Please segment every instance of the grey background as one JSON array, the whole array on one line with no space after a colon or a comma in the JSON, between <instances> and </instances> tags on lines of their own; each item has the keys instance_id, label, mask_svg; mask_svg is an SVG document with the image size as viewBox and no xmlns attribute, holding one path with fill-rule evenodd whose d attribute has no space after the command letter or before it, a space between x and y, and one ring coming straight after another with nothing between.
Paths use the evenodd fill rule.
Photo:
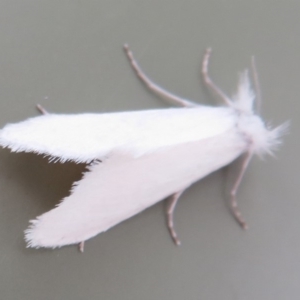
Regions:
<instances>
[{"instance_id":1,"label":"grey background","mask_svg":"<svg viewBox=\"0 0 300 300\"><path fill-rule=\"evenodd\" d=\"M299 82L300 74L299 1L251 1L229 0L224 1L166 0L138 1L131 0L73 1L59 0L46 1L0 0L0 126L38 115L34 105L39 102L50 111L61 113L102 112L168 107L145 89L133 74L122 50L123 43L128 41L145 71L159 84L183 97L208 104L217 103L208 94L200 80L200 64L205 48L210 45L214 51L211 63L211 75L227 93L235 91L238 72L250 66L250 57L255 53L263 97L263 117L275 125L287 120L292 120L291 133L284 138L284 145L277 154L277 159L268 158L263 162L255 158L248 170L238 194L240 207L250 226L247 232L241 230L228 211L224 199L225 171L214 173L193 186L183 195L176 211L175 223L182 242L181 248L174 246L165 227L164 206L163 202L86 243L85 254L80 254L75 246L65 247L55 251L27 249L23 237L23 231L28 225L28 220L52 208L63 197L67 195L73 181L79 179L85 166L70 164L48 164L47 159L31 154L13 154L6 150L0 150L0 298L6 300L53 299L132 299L229 299L258 300L297 299L300 294L300 212L299 189Z\"/></svg>"}]
</instances>

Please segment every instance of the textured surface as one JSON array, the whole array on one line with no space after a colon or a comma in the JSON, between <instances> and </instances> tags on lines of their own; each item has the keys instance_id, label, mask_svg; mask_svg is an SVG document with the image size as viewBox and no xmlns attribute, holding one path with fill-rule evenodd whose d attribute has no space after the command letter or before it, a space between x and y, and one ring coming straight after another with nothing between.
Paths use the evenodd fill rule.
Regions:
<instances>
[{"instance_id":1,"label":"textured surface","mask_svg":"<svg viewBox=\"0 0 300 300\"><path fill-rule=\"evenodd\" d=\"M220 135L229 130L236 129L237 118L233 111L227 108L203 107L189 109L183 108L135 111L104 114L76 114L64 115L48 114L13 124L9 124L0 131L0 145L8 148L15 152L33 152L44 155L54 156L54 160L84 162L90 162L96 159L102 160L113 151L118 151L122 150L131 153L135 156L141 156L159 149L183 143L192 142Z\"/></svg>"},{"instance_id":2,"label":"textured surface","mask_svg":"<svg viewBox=\"0 0 300 300\"><path fill-rule=\"evenodd\" d=\"M119 111L166 107L162 102L148 92L135 77L122 51L122 44L128 42L145 71L158 83L169 90L188 99L208 104L215 103L200 82L200 64L205 47L210 46L214 49L211 64L211 76L227 91L235 91L238 72L250 65L250 57L255 53L262 91L262 106L264 118L276 125L288 119L292 121L291 134L285 138L285 144L277 154L278 160L269 158L264 162L253 160L238 194L241 209L250 226L249 232L242 231L230 215L224 201L225 171L216 172L184 193L176 211L175 225L182 242L181 248L174 246L166 230L162 203L86 243L85 254L80 254L74 246L55 251L26 249L23 234L29 220L53 207L62 197L67 196L72 182L79 179L84 167L71 164L48 164L46 160L33 154L12 154L5 150L0 150L0 242L0 282L1 298L7 300L24 299L71 300L88 299L145 299L220 299L267 300L296 299L300 293L300 241L299 162L299 111L298 90L300 74L299 41L299 4L295 1L196 1L192 0L118 1L0 1L0 67L0 126L36 115L34 106L38 101L50 111L64 113Z\"/></svg>"},{"instance_id":3,"label":"textured surface","mask_svg":"<svg viewBox=\"0 0 300 300\"><path fill-rule=\"evenodd\" d=\"M136 158L126 151L118 151L109 155L108 159L91 167L89 172L85 173L83 179L75 184L70 196L64 199L58 207L38 217L33 223L30 229L26 231L26 239L31 247L55 247L78 243L85 241L135 215L165 198L185 189L200 179L230 163L235 159L245 150L247 143L240 137L240 133L233 129L217 136L200 141L187 143L141 156ZM220 148L225 152L220 156Z\"/></svg>"}]
</instances>

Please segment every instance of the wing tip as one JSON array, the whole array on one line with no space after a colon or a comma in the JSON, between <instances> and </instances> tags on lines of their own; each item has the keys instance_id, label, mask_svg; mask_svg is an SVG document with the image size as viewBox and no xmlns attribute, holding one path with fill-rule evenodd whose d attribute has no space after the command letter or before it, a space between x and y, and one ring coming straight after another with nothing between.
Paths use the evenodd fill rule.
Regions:
<instances>
[{"instance_id":1,"label":"wing tip","mask_svg":"<svg viewBox=\"0 0 300 300\"><path fill-rule=\"evenodd\" d=\"M30 223L29 227L24 231L24 237L26 244L26 248L33 248L37 249L42 248L53 248L51 249L59 248L63 246L58 243L58 241L55 242L55 238L49 239L49 236L48 236L39 231L41 223L42 220L38 217L36 219L28 221L30 222Z\"/></svg>"},{"instance_id":2,"label":"wing tip","mask_svg":"<svg viewBox=\"0 0 300 300\"><path fill-rule=\"evenodd\" d=\"M36 219L30 221L30 225L24 232L24 237L26 244L26 248L34 248L38 249L42 247L47 247L37 239L35 234L36 230L35 230L39 221L40 220Z\"/></svg>"}]
</instances>

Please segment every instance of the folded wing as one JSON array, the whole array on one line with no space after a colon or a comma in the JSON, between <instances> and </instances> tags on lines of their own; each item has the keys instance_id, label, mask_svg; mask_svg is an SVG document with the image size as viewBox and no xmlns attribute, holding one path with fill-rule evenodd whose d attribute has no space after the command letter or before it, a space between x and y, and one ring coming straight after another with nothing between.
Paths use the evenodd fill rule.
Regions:
<instances>
[{"instance_id":1,"label":"folded wing","mask_svg":"<svg viewBox=\"0 0 300 300\"><path fill-rule=\"evenodd\" d=\"M69 160L88 163L96 159L102 159L116 149L126 149L135 156L143 155L161 148L199 140L220 134L233 126L234 120L231 116L233 112L227 108L216 108L201 106L195 108L178 108L114 113L92 114L64 115L49 114L29 119L19 123L6 125L0 132L0 145L7 147L14 152L33 152L51 157L56 160L64 161Z\"/></svg>"},{"instance_id":2,"label":"folded wing","mask_svg":"<svg viewBox=\"0 0 300 300\"><path fill-rule=\"evenodd\" d=\"M103 162L98 162L92 165L81 181L75 183L70 196L66 197L56 208L38 217L26 231L25 237L30 247L48 247L53 248L84 241L100 233L129 218L168 196L189 186L189 185L232 161L246 149L247 144L234 129L220 135L197 142L183 144L139 157L135 157L125 152L112 153L108 159Z\"/></svg>"}]
</instances>

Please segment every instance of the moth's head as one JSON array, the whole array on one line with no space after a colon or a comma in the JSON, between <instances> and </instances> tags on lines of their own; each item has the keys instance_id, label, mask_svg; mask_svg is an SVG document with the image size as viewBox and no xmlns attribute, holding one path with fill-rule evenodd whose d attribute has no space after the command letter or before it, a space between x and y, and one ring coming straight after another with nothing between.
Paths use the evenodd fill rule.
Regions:
<instances>
[{"instance_id":1,"label":"moth's head","mask_svg":"<svg viewBox=\"0 0 300 300\"><path fill-rule=\"evenodd\" d=\"M263 121L258 115L252 114L241 114L240 116L238 125L241 130L246 136L255 154L256 154L262 157L266 154L273 155L274 152L282 142L282 136L287 132L289 125L288 121L276 127L273 127Z\"/></svg>"},{"instance_id":2,"label":"moth's head","mask_svg":"<svg viewBox=\"0 0 300 300\"><path fill-rule=\"evenodd\" d=\"M259 116L260 98L258 84L256 84L257 94L257 97L251 87L248 71L244 71L240 76L237 91L231 102L233 108L239 115L239 126L246 134L254 148L254 152L260 156L267 154L273 155L273 153L281 143L281 137L286 133L289 126L288 121L275 128L270 125L265 123L263 119Z\"/></svg>"}]
</instances>

